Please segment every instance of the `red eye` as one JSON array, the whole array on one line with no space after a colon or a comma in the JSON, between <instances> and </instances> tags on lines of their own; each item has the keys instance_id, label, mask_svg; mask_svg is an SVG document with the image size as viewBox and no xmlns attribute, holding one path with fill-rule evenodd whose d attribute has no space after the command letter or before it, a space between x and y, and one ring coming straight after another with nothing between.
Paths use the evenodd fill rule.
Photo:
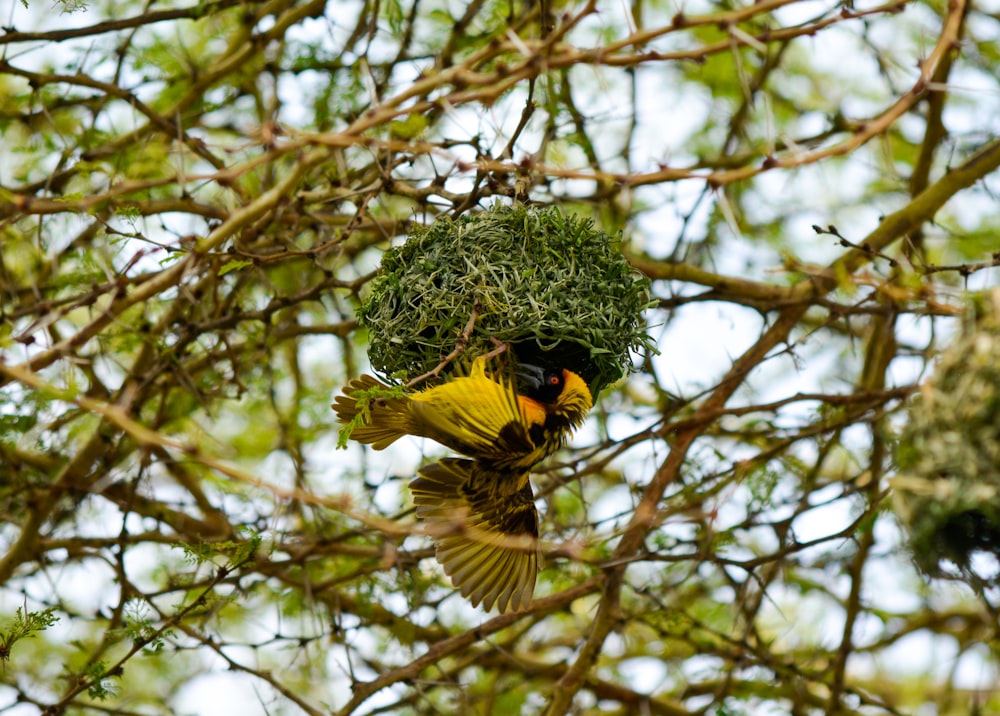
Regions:
<instances>
[{"instance_id":1,"label":"red eye","mask_svg":"<svg viewBox=\"0 0 1000 716\"><path fill-rule=\"evenodd\" d=\"M560 383L560 379L558 376L554 375L549 378L549 384L554 386L559 384Z\"/></svg>"}]
</instances>

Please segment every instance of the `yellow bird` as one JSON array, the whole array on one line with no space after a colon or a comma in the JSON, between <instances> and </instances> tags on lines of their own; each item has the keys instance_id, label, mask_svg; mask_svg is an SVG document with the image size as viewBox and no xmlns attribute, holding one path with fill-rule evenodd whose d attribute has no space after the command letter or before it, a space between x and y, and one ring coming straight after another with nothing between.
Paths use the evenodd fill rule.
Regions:
<instances>
[{"instance_id":1,"label":"yellow bird","mask_svg":"<svg viewBox=\"0 0 1000 716\"><path fill-rule=\"evenodd\" d=\"M487 358L475 359L468 372L430 389L387 397L375 397L396 390L365 374L350 383L332 405L341 423L354 425L349 437L381 451L406 434L429 438L471 459L447 458L421 469L410 485L419 518L425 521L436 544L436 556L455 587L476 606L482 603L487 610L497 607L502 612L524 608L530 602L542 560L538 538L538 516L528 475L532 467L562 446L572 431L581 424L594 403L584 379L568 369L545 370L523 364L521 374L529 385L530 395L520 395L510 374L486 374Z\"/></svg>"},{"instance_id":2,"label":"yellow bird","mask_svg":"<svg viewBox=\"0 0 1000 716\"><path fill-rule=\"evenodd\" d=\"M364 375L350 383L332 405L341 423L355 423L350 438L381 451L406 434L429 438L463 455L480 460L487 471L526 471L562 446L572 431L580 425L593 405L592 396L585 382L574 372L565 369L547 370L521 365L529 374L521 373L533 387L532 395L519 395L511 375L486 375L487 357L479 357L472 363L468 376L458 376L438 386L396 397L368 399L374 389L393 390L372 377Z\"/></svg>"}]
</instances>

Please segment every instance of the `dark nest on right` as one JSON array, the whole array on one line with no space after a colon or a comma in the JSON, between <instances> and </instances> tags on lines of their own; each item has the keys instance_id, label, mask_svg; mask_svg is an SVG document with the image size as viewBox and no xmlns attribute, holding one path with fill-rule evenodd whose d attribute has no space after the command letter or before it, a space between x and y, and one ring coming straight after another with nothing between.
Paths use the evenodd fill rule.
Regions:
<instances>
[{"instance_id":1,"label":"dark nest on right","mask_svg":"<svg viewBox=\"0 0 1000 716\"><path fill-rule=\"evenodd\" d=\"M895 508L908 535L915 562L927 574L938 577L963 577L976 587L1000 584L996 567L1000 565L1000 291L994 291L968 308L965 331L943 352L935 371L910 407L907 422L900 435L895 453L898 474L892 481ZM972 558L977 553L991 554L998 560L990 575L973 572Z\"/></svg>"}]
</instances>

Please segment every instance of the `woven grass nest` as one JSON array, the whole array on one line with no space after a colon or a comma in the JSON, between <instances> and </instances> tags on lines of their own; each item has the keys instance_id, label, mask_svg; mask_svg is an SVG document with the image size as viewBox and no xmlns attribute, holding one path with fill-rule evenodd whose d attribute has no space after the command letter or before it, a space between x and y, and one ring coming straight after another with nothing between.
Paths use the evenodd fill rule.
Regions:
<instances>
[{"instance_id":1,"label":"woven grass nest","mask_svg":"<svg viewBox=\"0 0 1000 716\"><path fill-rule=\"evenodd\" d=\"M650 280L634 270L621 253L619 240L595 228L591 221L550 208L498 206L454 220L446 217L414 231L403 246L388 250L359 313L360 322L369 329L369 357L373 368L384 375L408 380L434 368L454 349L475 311L475 323L465 349L467 355L480 355L496 348L495 340L510 345L518 361L573 370L586 380L595 396L602 387L620 378L630 367L630 353L654 349L641 314L650 304Z\"/></svg>"},{"instance_id":2,"label":"woven grass nest","mask_svg":"<svg viewBox=\"0 0 1000 716\"><path fill-rule=\"evenodd\" d=\"M917 565L930 576L966 578L975 585L998 582L996 573L985 577L973 570L972 556L978 552L1000 557L1000 292L993 292L968 309L967 328L942 354L938 366L909 409L908 421L901 433L895 454L898 474L893 480L895 508L906 531Z\"/></svg>"}]
</instances>

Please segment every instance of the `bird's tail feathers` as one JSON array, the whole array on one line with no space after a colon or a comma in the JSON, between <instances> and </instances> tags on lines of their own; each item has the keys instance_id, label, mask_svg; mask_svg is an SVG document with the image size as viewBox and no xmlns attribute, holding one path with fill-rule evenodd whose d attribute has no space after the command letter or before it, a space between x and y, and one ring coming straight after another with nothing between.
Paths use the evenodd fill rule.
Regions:
<instances>
[{"instance_id":1,"label":"bird's tail feathers","mask_svg":"<svg viewBox=\"0 0 1000 716\"><path fill-rule=\"evenodd\" d=\"M336 397L332 406L339 421L344 424L339 437L338 446L345 446L349 438L365 444L370 444L376 450L384 449L403 436L412 432L411 417L408 408L408 399L404 397L399 389L388 386L368 375L362 375L343 389L343 394Z\"/></svg>"}]
</instances>

